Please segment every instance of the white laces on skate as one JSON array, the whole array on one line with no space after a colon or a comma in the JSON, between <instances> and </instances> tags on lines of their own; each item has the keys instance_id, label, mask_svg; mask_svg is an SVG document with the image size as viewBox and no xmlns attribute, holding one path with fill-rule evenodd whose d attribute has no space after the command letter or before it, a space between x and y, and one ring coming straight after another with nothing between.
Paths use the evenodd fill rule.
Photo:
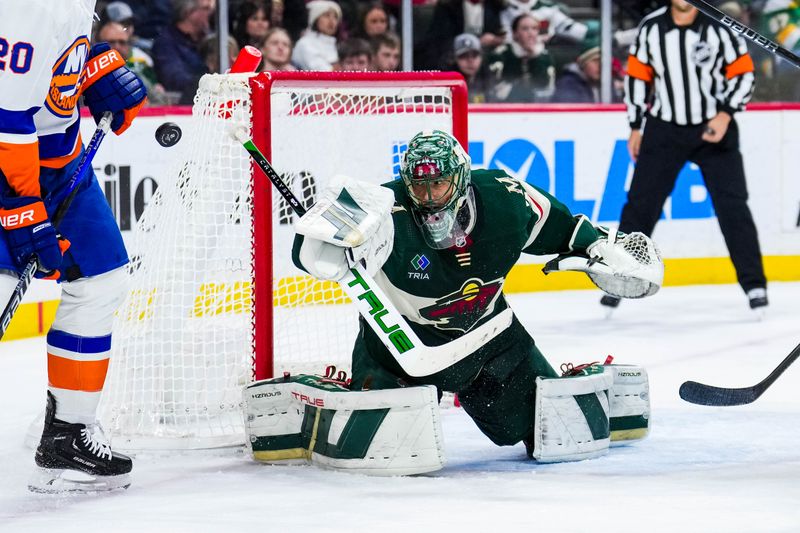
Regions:
<instances>
[{"instance_id":1,"label":"white laces on skate","mask_svg":"<svg viewBox=\"0 0 800 533\"><path fill-rule=\"evenodd\" d=\"M81 435L83 442L89 449L91 453L101 458L111 459L112 453L110 446L105 436L101 427L97 424L92 424L81 430Z\"/></svg>"}]
</instances>

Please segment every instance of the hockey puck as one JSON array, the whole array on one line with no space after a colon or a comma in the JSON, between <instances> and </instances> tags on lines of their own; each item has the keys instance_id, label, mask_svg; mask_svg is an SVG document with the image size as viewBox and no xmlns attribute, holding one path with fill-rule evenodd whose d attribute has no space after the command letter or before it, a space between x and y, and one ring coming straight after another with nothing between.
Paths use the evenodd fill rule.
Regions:
<instances>
[{"instance_id":1,"label":"hockey puck","mask_svg":"<svg viewBox=\"0 0 800 533\"><path fill-rule=\"evenodd\" d=\"M179 142L182 136L182 131L177 124L170 122L166 122L158 127L155 133L156 140L162 147L169 147L173 146Z\"/></svg>"}]
</instances>

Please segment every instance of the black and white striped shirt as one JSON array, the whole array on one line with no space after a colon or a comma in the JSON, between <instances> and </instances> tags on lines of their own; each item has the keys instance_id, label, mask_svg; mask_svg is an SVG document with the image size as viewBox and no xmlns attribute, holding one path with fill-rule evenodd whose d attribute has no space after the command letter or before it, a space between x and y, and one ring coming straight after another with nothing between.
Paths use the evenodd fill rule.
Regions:
<instances>
[{"instance_id":1,"label":"black and white striped shirt","mask_svg":"<svg viewBox=\"0 0 800 533\"><path fill-rule=\"evenodd\" d=\"M669 7L663 7L653 12L641 21L636 41L631 46L628 64L628 74L625 80L625 100L630 125L634 129L640 128L645 113L677 125L699 125L714 117L720 110L732 114L743 109L750 98L754 87L753 61L748 53L745 41L726 28L699 12L693 24L686 26L676 26L670 14Z\"/></svg>"}]
</instances>

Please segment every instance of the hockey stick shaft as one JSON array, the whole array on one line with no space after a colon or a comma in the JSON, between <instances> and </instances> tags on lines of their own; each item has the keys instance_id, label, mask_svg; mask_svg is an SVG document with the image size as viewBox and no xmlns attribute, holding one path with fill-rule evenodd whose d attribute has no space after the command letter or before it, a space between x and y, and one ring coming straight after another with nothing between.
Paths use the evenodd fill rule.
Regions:
<instances>
[{"instance_id":1,"label":"hockey stick shaft","mask_svg":"<svg viewBox=\"0 0 800 533\"><path fill-rule=\"evenodd\" d=\"M83 155L68 184L67 188L63 194L64 198L61 202L52 219L53 225L57 227L61 222L66 214L79 189L79 185L83 182L87 169L90 168L93 159L100 145L110 128L113 117L112 112L106 112L100 120L92 137L86 147Z\"/></svg>"},{"instance_id":2,"label":"hockey stick shaft","mask_svg":"<svg viewBox=\"0 0 800 533\"><path fill-rule=\"evenodd\" d=\"M749 404L757 399L780 377L791 364L800 357L800 343L789 354L769 375L760 382L750 387L740 388L722 388L691 381L684 382L679 391L681 398L688 402L701 405L720 406L729 406Z\"/></svg>"},{"instance_id":3,"label":"hockey stick shaft","mask_svg":"<svg viewBox=\"0 0 800 533\"><path fill-rule=\"evenodd\" d=\"M735 19L727 15L704 0L685 0L690 4L706 15L727 27L731 30L757 45L787 61L796 67L800 68L800 57L783 47L760 34L751 28L741 23Z\"/></svg>"},{"instance_id":4,"label":"hockey stick shaft","mask_svg":"<svg viewBox=\"0 0 800 533\"><path fill-rule=\"evenodd\" d=\"M451 342L438 346L427 346L419 338L388 297L360 263L354 263L339 284L342 289L355 304L360 314L386 347L405 372L414 377L419 377L433 374L468 356L508 327L512 319L511 309L507 309L482 325ZM307 211L283 181L266 158L242 130L233 133L270 181L299 216Z\"/></svg>"},{"instance_id":5,"label":"hockey stick shaft","mask_svg":"<svg viewBox=\"0 0 800 533\"><path fill-rule=\"evenodd\" d=\"M50 222L56 227L61 223L77 193L87 171L101 142L110 128L112 114L108 111L100 121L94 134L87 146L78 165L72 175L64 194L65 198L61 202ZM10 325L12 319L31 283L38 269L38 259L35 254L30 259L20 274L19 280L12 293L0 317L0 340L4 336Z\"/></svg>"}]
</instances>

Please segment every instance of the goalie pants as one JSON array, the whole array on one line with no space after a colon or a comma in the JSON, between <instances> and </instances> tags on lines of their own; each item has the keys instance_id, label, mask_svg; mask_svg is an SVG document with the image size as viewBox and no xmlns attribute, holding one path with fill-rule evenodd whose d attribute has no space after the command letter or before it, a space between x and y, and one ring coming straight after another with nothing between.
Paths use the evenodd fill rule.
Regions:
<instances>
[{"instance_id":1,"label":"goalie pants","mask_svg":"<svg viewBox=\"0 0 800 533\"><path fill-rule=\"evenodd\" d=\"M408 385L435 385L441 391L457 392L461 405L483 433L498 445L514 445L532 434L534 429L535 381L537 376L554 377L558 375L537 348L534 341L515 316L509 327L477 352L449 368L426 378L412 378L404 373L363 322L353 351L352 390L395 388Z\"/></svg>"},{"instance_id":2,"label":"goalie pants","mask_svg":"<svg viewBox=\"0 0 800 533\"><path fill-rule=\"evenodd\" d=\"M747 204L748 195L741 154L739 150L739 135L736 120L731 120L726 134L719 143L709 143L701 139L705 125L693 126L680 126L648 116L636 165L628 194L628 200L622 211L619 230L626 233L638 231L650 236L661 214L664 203L673 190L679 173L686 162L691 161L699 166L714 207L739 283L746 292L753 288L766 287L766 282L757 233L751 212Z\"/></svg>"}]
</instances>

